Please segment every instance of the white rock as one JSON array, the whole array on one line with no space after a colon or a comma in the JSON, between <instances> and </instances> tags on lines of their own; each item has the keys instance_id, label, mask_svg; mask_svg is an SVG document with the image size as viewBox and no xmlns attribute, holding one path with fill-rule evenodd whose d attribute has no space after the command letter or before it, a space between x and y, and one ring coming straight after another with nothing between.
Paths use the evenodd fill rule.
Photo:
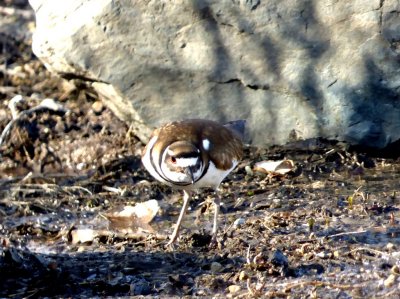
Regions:
<instances>
[{"instance_id":1,"label":"white rock","mask_svg":"<svg viewBox=\"0 0 400 299\"><path fill-rule=\"evenodd\" d=\"M243 218L239 218L235 220L233 224L235 226L233 227L238 227L244 224L245 223L245 219Z\"/></svg>"}]
</instances>

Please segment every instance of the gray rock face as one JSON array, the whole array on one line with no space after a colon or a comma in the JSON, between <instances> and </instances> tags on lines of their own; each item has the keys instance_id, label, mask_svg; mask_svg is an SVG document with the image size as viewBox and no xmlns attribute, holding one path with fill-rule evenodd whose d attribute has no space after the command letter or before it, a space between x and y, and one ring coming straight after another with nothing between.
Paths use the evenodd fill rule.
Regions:
<instances>
[{"instance_id":1,"label":"gray rock face","mask_svg":"<svg viewBox=\"0 0 400 299\"><path fill-rule=\"evenodd\" d=\"M81 77L91 81L107 105L122 119L132 122L141 138L145 140L152 128L170 120L197 117L226 121L241 118L248 119L249 137L254 145L282 144L294 138L326 137L379 148L400 139L400 3L396 0L313 0L268 0L150 1L72 0L66 1L30 0L36 13L37 29L34 38L33 50L49 69L68 77Z\"/></svg>"}]
</instances>

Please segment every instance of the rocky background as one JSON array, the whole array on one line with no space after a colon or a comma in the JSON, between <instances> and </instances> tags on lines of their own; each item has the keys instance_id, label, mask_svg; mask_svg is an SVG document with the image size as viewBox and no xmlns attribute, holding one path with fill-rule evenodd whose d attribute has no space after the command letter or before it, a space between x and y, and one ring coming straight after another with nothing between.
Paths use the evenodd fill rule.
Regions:
<instances>
[{"instance_id":1,"label":"rocky background","mask_svg":"<svg viewBox=\"0 0 400 299\"><path fill-rule=\"evenodd\" d=\"M196 117L210 118L221 122L241 118L247 119L249 126L248 140L255 145L283 144L289 141L320 137L344 141L364 147L382 148L400 139L400 104L399 97L400 75L399 51L400 29L400 3L395 0L350 1L344 0L311 1L302 0L168 1L113 1L109 0L91 1L75 0L59 2L48 0L30 0L36 14L37 28L33 38L33 51L51 71L67 78L80 78L90 82L105 102L119 118L132 123L137 136L146 141L151 128L172 119Z\"/></svg>"}]
</instances>

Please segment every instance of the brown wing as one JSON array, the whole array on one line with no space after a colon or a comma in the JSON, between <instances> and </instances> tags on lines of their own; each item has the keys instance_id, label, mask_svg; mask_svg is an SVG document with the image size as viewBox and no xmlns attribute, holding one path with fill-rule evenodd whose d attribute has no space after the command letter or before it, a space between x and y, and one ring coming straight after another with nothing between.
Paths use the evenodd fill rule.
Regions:
<instances>
[{"instance_id":1,"label":"brown wing","mask_svg":"<svg viewBox=\"0 0 400 299\"><path fill-rule=\"evenodd\" d=\"M234 133L230 130L224 126L214 122L212 122L204 127L202 136L201 140L205 139L207 138L210 142L210 147L209 151L210 160L220 169L226 170L231 168L233 160L240 161L243 155L243 145L241 140L238 135Z\"/></svg>"},{"instance_id":2,"label":"brown wing","mask_svg":"<svg viewBox=\"0 0 400 299\"><path fill-rule=\"evenodd\" d=\"M158 140L154 145L152 152L153 159L156 163L160 163L161 154L171 143L182 140L191 142L199 148L203 148L202 140L207 139L210 141L210 147L208 151L204 153L203 158L205 162L210 158L218 168L226 170L232 167L232 159L238 161L242 158L243 152L242 143L239 137L230 130L219 123L210 120L196 119L190 119L188 120L172 122L165 125L154 131L153 136L158 136Z\"/></svg>"}]
</instances>

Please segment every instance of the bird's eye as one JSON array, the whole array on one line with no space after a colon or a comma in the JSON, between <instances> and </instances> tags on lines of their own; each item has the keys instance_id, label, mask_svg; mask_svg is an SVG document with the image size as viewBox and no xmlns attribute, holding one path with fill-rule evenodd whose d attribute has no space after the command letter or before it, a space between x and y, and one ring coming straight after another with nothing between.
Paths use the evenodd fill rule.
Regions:
<instances>
[{"instance_id":1,"label":"bird's eye","mask_svg":"<svg viewBox=\"0 0 400 299\"><path fill-rule=\"evenodd\" d=\"M172 157L170 158L171 162L175 164L176 162L176 158L174 157Z\"/></svg>"}]
</instances>

